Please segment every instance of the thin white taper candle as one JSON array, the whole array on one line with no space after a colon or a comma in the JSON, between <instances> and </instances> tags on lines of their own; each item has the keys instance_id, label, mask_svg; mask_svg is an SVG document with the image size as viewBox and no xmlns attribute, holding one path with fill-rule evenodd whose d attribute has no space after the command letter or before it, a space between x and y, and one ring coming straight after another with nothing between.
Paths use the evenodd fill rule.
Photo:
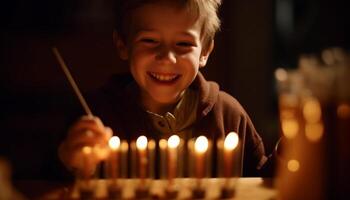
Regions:
<instances>
[{"instance_id":1,"label":"thin white taper candle","mask_svg":"<svg viewBox=\"0 0 350 200\"><path fill-rule=\"evenodd\" d=\"M58 61L67 78L71 85L80 102L88 116L93 116L93 115L84 98L81 93L68 68L56 47L53 47L52 50Z\"/></svg>"}]
</instances>

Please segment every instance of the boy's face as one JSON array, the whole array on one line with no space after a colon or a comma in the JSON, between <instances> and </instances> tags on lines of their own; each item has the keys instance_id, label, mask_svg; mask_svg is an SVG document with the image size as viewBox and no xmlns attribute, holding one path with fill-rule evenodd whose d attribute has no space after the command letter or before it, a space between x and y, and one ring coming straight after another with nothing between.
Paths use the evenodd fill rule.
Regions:
<instances>
[{"instance_id":1,"label":"boy's face","mask_svg":"<svg viewBox=\"0 0 350 200\"><path fill-rule=\"evenodd\" d=\"M168 3L162 3L160 4L148 4L140 7L133 11L128 37L126 43L118 39L117 45L122 58L129 60L131 73L138 84L140 88L142 101L145 107L152 111L157 111L157 106L172 105L178 101L185 90L190 85L197 75L199 68L205 65L212 48L204 52L201 39L201 24L192 16L183 9L177 8Z\"/></svg>"}]
</instances>

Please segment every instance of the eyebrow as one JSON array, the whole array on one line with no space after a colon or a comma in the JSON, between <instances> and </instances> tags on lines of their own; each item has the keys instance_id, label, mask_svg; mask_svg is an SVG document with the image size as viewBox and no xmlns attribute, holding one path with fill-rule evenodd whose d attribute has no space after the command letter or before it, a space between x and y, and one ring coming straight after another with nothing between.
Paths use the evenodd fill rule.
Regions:
<instances>
[{"instance_id":1,"label":"eyebrow","mask_svg":"<svg viewBox=\"0 0 350 200\"><path fill-rule=\"evenodd\" d=\"M188 31L183 31L185 32L181 32L180 34L185 36L192 37L196 37L196 34L192 33L194 32Z\"/></svg>"},{"instance_id":2,"label":"eyebrow","mask_svg":"<svg viewBox=\"0 0 350 200\"><path fill-rule=\"evenodd\" d=\"M136 30L137 35L138 34L144 33L157 32L155 31L157 30L153 29L140 28Z\"/></svg>"},{"instance_id":3,"label":"eyebrow","mask_svg":"<svg viewBox=\"0 0 350 200\"><path fill-rule=\"evenodd\" d=\"M136 30L136 35L137 37L143 34L156 33L157 33L157 30L155 29L144 28L140 28ZM197 35L197 34L193 32L195 31L182 31L177 34L185 37L195 38Z\"/></svg>"}]
</instances>

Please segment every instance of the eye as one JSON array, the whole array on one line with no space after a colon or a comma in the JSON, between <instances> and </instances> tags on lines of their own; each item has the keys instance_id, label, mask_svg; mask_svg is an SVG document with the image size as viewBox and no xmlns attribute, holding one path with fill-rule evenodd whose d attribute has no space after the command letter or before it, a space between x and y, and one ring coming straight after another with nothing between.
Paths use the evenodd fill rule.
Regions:
<instances>
[{"instance_id":1,"label":"eye","mask_svg":"<svg viewBox=\"0 0 350 200\"><path fill-rule=\"evenodd\" d=\"M143 38L140 40L142 43L149 44L156 44L159 42L155 39L149 38Z\"/></svg>"},{"instance_id":2,"label":"eye","mask_svg":"<svg viewBox=\"0 0 350 200\"><path fill-rule=\"evenodd\" d=\"M190 46L193 44L186 42L180 42L176 44L179 46Z\"/></svg>"},{"instance_id":3,"label":"eye","mask_svg":"<svg viewBox=\"0 0 350 200\"><path fill-rule=\"evenodd\" d=\"M177 46L184 47L191 47L196 45L191 42L182 41L184 42L180 42L176 43Z\"/></svg>"}]
</instances>

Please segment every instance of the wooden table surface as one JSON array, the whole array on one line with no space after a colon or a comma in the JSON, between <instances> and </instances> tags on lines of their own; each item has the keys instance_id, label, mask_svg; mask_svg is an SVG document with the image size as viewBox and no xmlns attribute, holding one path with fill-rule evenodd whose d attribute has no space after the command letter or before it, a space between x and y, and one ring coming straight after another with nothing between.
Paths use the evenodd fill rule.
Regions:
<instances>
[{"instance_id":1,"label":"wooden table surface","mask_svg":"<svg viewBox=\"0 0 350 200\"><path fill-rule=\"evenodd\" d=\"M15 184L16 189L29 199L48 200L80 199L78 184L68 184L36 180L24 180L20 181L16 181ZM276 198L277 191L272 186L272 179L264 179L258 177L254 178L240 178L236 179L235 189L236 193L234 199L237 200L247 200L251 199L258 200L271 200ZM220 191L226 180L217 178L202 179L202 184L206 191L205 199L220 199ZM195 179L185 178L181 178L174 180L179 192L177 199L192 199L191 196L192 189L197 183ZM152 197L148 199L164 199L164 190L166 187L168 182L165 180L148 180L147 183ZM134 179L126 179L118 181L123 188L122 194L123 199L134 199L134 189L140 185L140 180ZM93 180L95 199L102 200L107 198L107 180Z\"/></svg>"}]
</instances>

